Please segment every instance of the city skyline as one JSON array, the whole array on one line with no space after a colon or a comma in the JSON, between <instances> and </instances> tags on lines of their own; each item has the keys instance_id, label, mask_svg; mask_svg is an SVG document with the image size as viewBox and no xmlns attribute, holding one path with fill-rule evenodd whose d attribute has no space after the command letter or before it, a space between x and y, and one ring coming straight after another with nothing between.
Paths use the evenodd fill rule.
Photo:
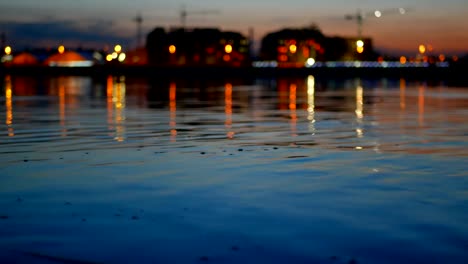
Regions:
<instances>
[{"instance_id":1,"label":"city skyline","mask_svg":"<svg viewBox=\"0 0 468 264\"><path fill-rule=\"evenodd\" d=\"M247 36L250 28L254 30L254 38L257 43L268 33L283 28L307 27L312 24L317 25L324 34L331 36L354 37L358 35L358 24L356 20L345 20L346 15L356 15L359 9L364 13L370 13L376 10L383 10L380 18L370 16L363 21L363 36L372 38L377 51L393 53L414 54L420 44L431 45L436 53L456 54L461 55L468 52L468 19L465 15L468 10L468 2L459 0L452 0L443 2L431 0L391 1L393 2L356 0L347 2L331 0L324 3L320 1L290 0L287 5L278 0L268 1L257 0L232 2L223 0L214 1L210 0L202 1L195 4L182 1L165 1L135 0L130 4L124 0L112 1L107 0L93 1L88 0L76 1L64 1L44 0L40 2L28 0L19 0L0 4L0 10L4 10L0 22L0 32L6 33L7 43L19 48L30 47L54 47L61 44L72 47L99 48L119 43L129 47L137 46L137 24L134 20L139 13L143 19L142 30L143 39L154 27L161 26L166 28L182 25L181 10L188 11L185 17L187 27L215 27L225 30L237 31ZM386 10L395 10L402 7L409 11L402 15L391 11L387 16Z\"/></svg>"}]
</instances>

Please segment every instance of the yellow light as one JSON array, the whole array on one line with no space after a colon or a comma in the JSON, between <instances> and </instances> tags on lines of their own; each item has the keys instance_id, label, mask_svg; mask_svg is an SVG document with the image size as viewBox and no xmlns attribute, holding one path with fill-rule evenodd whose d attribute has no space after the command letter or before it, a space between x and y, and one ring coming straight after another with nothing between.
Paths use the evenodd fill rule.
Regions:
<instances>
[{"instance_id":1,"label":"yellow light","mask_svg":"<svg viewBox=\"0 0 468 264\"><path fill-rule=\"evenodd\" d=\"M58 48L58 52L61 54L63 54L65 51L65 47L62 45L61 44Z\"/></svg>"},{"instance_id":2,"label":"yellow light","mask_svg":"<svg viewBox=\"0 0 468 264\"><path fill-rule=\"evenodd\" d=\"M425 45L421 45L423 44L419 45L419 51L422 55L423 54L426 52L426 48Z\"/></svg>"},{"instance_id":3,"label":"yellow light","mask_svg":"<svg viewBox=\"0 0 468 264\"><path fill-rule=\"evenodd\" d=\"M116 46L115 44L114 50L115 52L119 53L123 50L122 49L121 45L117 44Z\"/></svg>"},{"instance_id":4,"label":"yellow light","mask_svg":"<svg viewBox=\"0 0 468 264\"><path fill-rule=\"evenodd\" d=\"M176 46L174 45L170 45L169 48L169 53L174 54L176 51Z\"/></svg>"},{"instance_id":5,"label":"yellow light","mask_svg":"<svg viewBox=\"0 0 468 264\"><path fill-rule=\"evenodd\" d=\"M113 55L112 54L108 54L106 57L106 61L108 61L108 62L112 61L113 57Z\"/></svg>"},{"instance_id":6,"label":"yellow light","mask_svg":"<svg viewBox=\"0 0 468 264\"><path fill-rule=\"evenodd\" d=\"M406 64L407 60L408 59L404 56L401 56L400 59L400 63L402 64Z\"/></svg>"},{"instance_id":7,"label":"yellow light","mask_svg":"<svg viewBox=\"0 0 468 264\"><path fill-rule=\"evenodd\" d=\"M12 48L10 46L6 46L4 49L4 51L6 55L10 55L12 51Z\"/></svg>"},{"instance_id":8,"label":"yellow light","mask_svg":"<svg viewBox=\"0 0 468 264\"><path fill-rule=\"evenodd\" d=\"M225 46L225 52L229 54L230 53L231 53L233 49L232 45L228 44Z\"/></svg>"},{"instance_id":9,"label":"yellow light","mask_svg":"<svg viewBox=\"0 0 468 264\"><path fill-rule=\"evenodd\" d=\"M117 59L118 57L118 53L116 52L114 52L111 54L112 58L113 59Z\"/></svg>"},{"instance_id":10,"label":"yellow light","mask_svg":"<svg viewBox=\"0 0 468 264\"><path fill-rule=\"evenodd\" d=\"M126 54L124 53L120 53L118 57L119 62L123 62L126 58Z\"/></svg>"},{"instance_id":11,"label":"yellow light","mask_svg":"<svg viewBox=\"0 0 468 264\"><path fill-rule=\"evenodd\" d=\"M295 54L297 50L297 46L294 44L290 45L289 48L290 52L294 54L294 52Z\"/></svg>"},{"instance_id":12,"label":"yellow light","mask_svg":"<svg viewBox=\"0 0 468 264\"><path fill-rule=\"evenodd\" d=\"M364 47L362 47L358 46L357 49L356 49L359 54L362 54L364 51Z\"/></svg>"},{"instance_id":13,"label":"yellow light","mask_svg":"<svg viewBox=\"0 0 468 264\"><path fill-rule=\"evenodd\" d=\"M364 42L361 40L357 40L356 42L356 46L359 47L364 47Z\"/></svg>"}]
</instances>

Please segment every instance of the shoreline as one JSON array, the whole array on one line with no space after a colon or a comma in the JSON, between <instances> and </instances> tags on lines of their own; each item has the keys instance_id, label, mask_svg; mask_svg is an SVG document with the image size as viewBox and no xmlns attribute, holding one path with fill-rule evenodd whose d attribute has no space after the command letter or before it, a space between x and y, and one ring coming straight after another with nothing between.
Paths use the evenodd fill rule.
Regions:
<instances>
[{"instance_id":1,"label":"shoreline","mask_svg":"<svg viewBox=\"0 0 468 264\"><path fill-rule=\"evenodd\" d=\"M329 68L325 67L309 68L266 68L244 67L226 67L212 66L198 67L188 66L184 67L154 66L149 65L139 66L115 65L99 65L90 67L59 67L37 66L0 66L0 75L52 76L62 75L69 76L89 76L118 75L165 78L195 78L199 79L208 78L212 79L232 77L245 78L265 78L288 77L305 77L309 75L322 78L396 78L415 79L433 81L448 81L458 83L468 83L468 78L466 77L467 67L455 66L443 68L439 67L412 68L408 67L404 68L372 68L368 67L352 68Z\"/></svg>"}]
</instances>

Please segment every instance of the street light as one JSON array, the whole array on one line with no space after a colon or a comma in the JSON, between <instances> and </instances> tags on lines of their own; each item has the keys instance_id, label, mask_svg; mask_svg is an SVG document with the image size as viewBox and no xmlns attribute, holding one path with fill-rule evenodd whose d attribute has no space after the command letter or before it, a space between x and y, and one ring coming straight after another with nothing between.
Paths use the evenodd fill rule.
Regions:
<instances>
[{"instance_id":1,"label":"street light","mask_svg":"<svg viewBox=\"0 0 468 264\"><path fill-rule=\"evenodd\" d=\"M420 47L418 48L420 53L423 54L426 52L426 48L425 45L422 44L418 46Z\"/></svg>"},{"instance_id":2,"label":"street light","mask_svg":"<svg viewBox=\"0 0 468 264\"><path fill-rule=\"evenodd\" d=\"M10 46L6 46L4 49L4 51L6 55L10 55L12 52L12 48Z\"/></svg>"},{"instance_id":3,"label":"street light","mask_svg":"<svg viewBox=\"0 0 468 264\"><path fill-rule=\"evenodd\" d=\"M116 46L115 44L114 50L115 52L120 53L122 50L122 46L118 44Z\"/></svg>"}]
</instances>

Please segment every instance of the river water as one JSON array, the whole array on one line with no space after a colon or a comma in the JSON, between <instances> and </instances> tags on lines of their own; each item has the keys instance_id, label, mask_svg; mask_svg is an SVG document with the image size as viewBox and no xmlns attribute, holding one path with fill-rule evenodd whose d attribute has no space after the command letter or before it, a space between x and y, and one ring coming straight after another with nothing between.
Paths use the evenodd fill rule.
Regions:
<instances>
[{"instance_id":1,"label":"river water","mask_svg":"<svg viewBox=\"0 0 468 264\"><path fill-rule=\"evenodd\" d=\"M81 77L49 77L3 76L0 104L3 122L0 126L0 263L468 263L468 87L449 87L445 84L399 79L361 79L325 80L313 77L242 80L217 78L181 80L111 76L101 78Z\"/></svg>"}]
</instances>

